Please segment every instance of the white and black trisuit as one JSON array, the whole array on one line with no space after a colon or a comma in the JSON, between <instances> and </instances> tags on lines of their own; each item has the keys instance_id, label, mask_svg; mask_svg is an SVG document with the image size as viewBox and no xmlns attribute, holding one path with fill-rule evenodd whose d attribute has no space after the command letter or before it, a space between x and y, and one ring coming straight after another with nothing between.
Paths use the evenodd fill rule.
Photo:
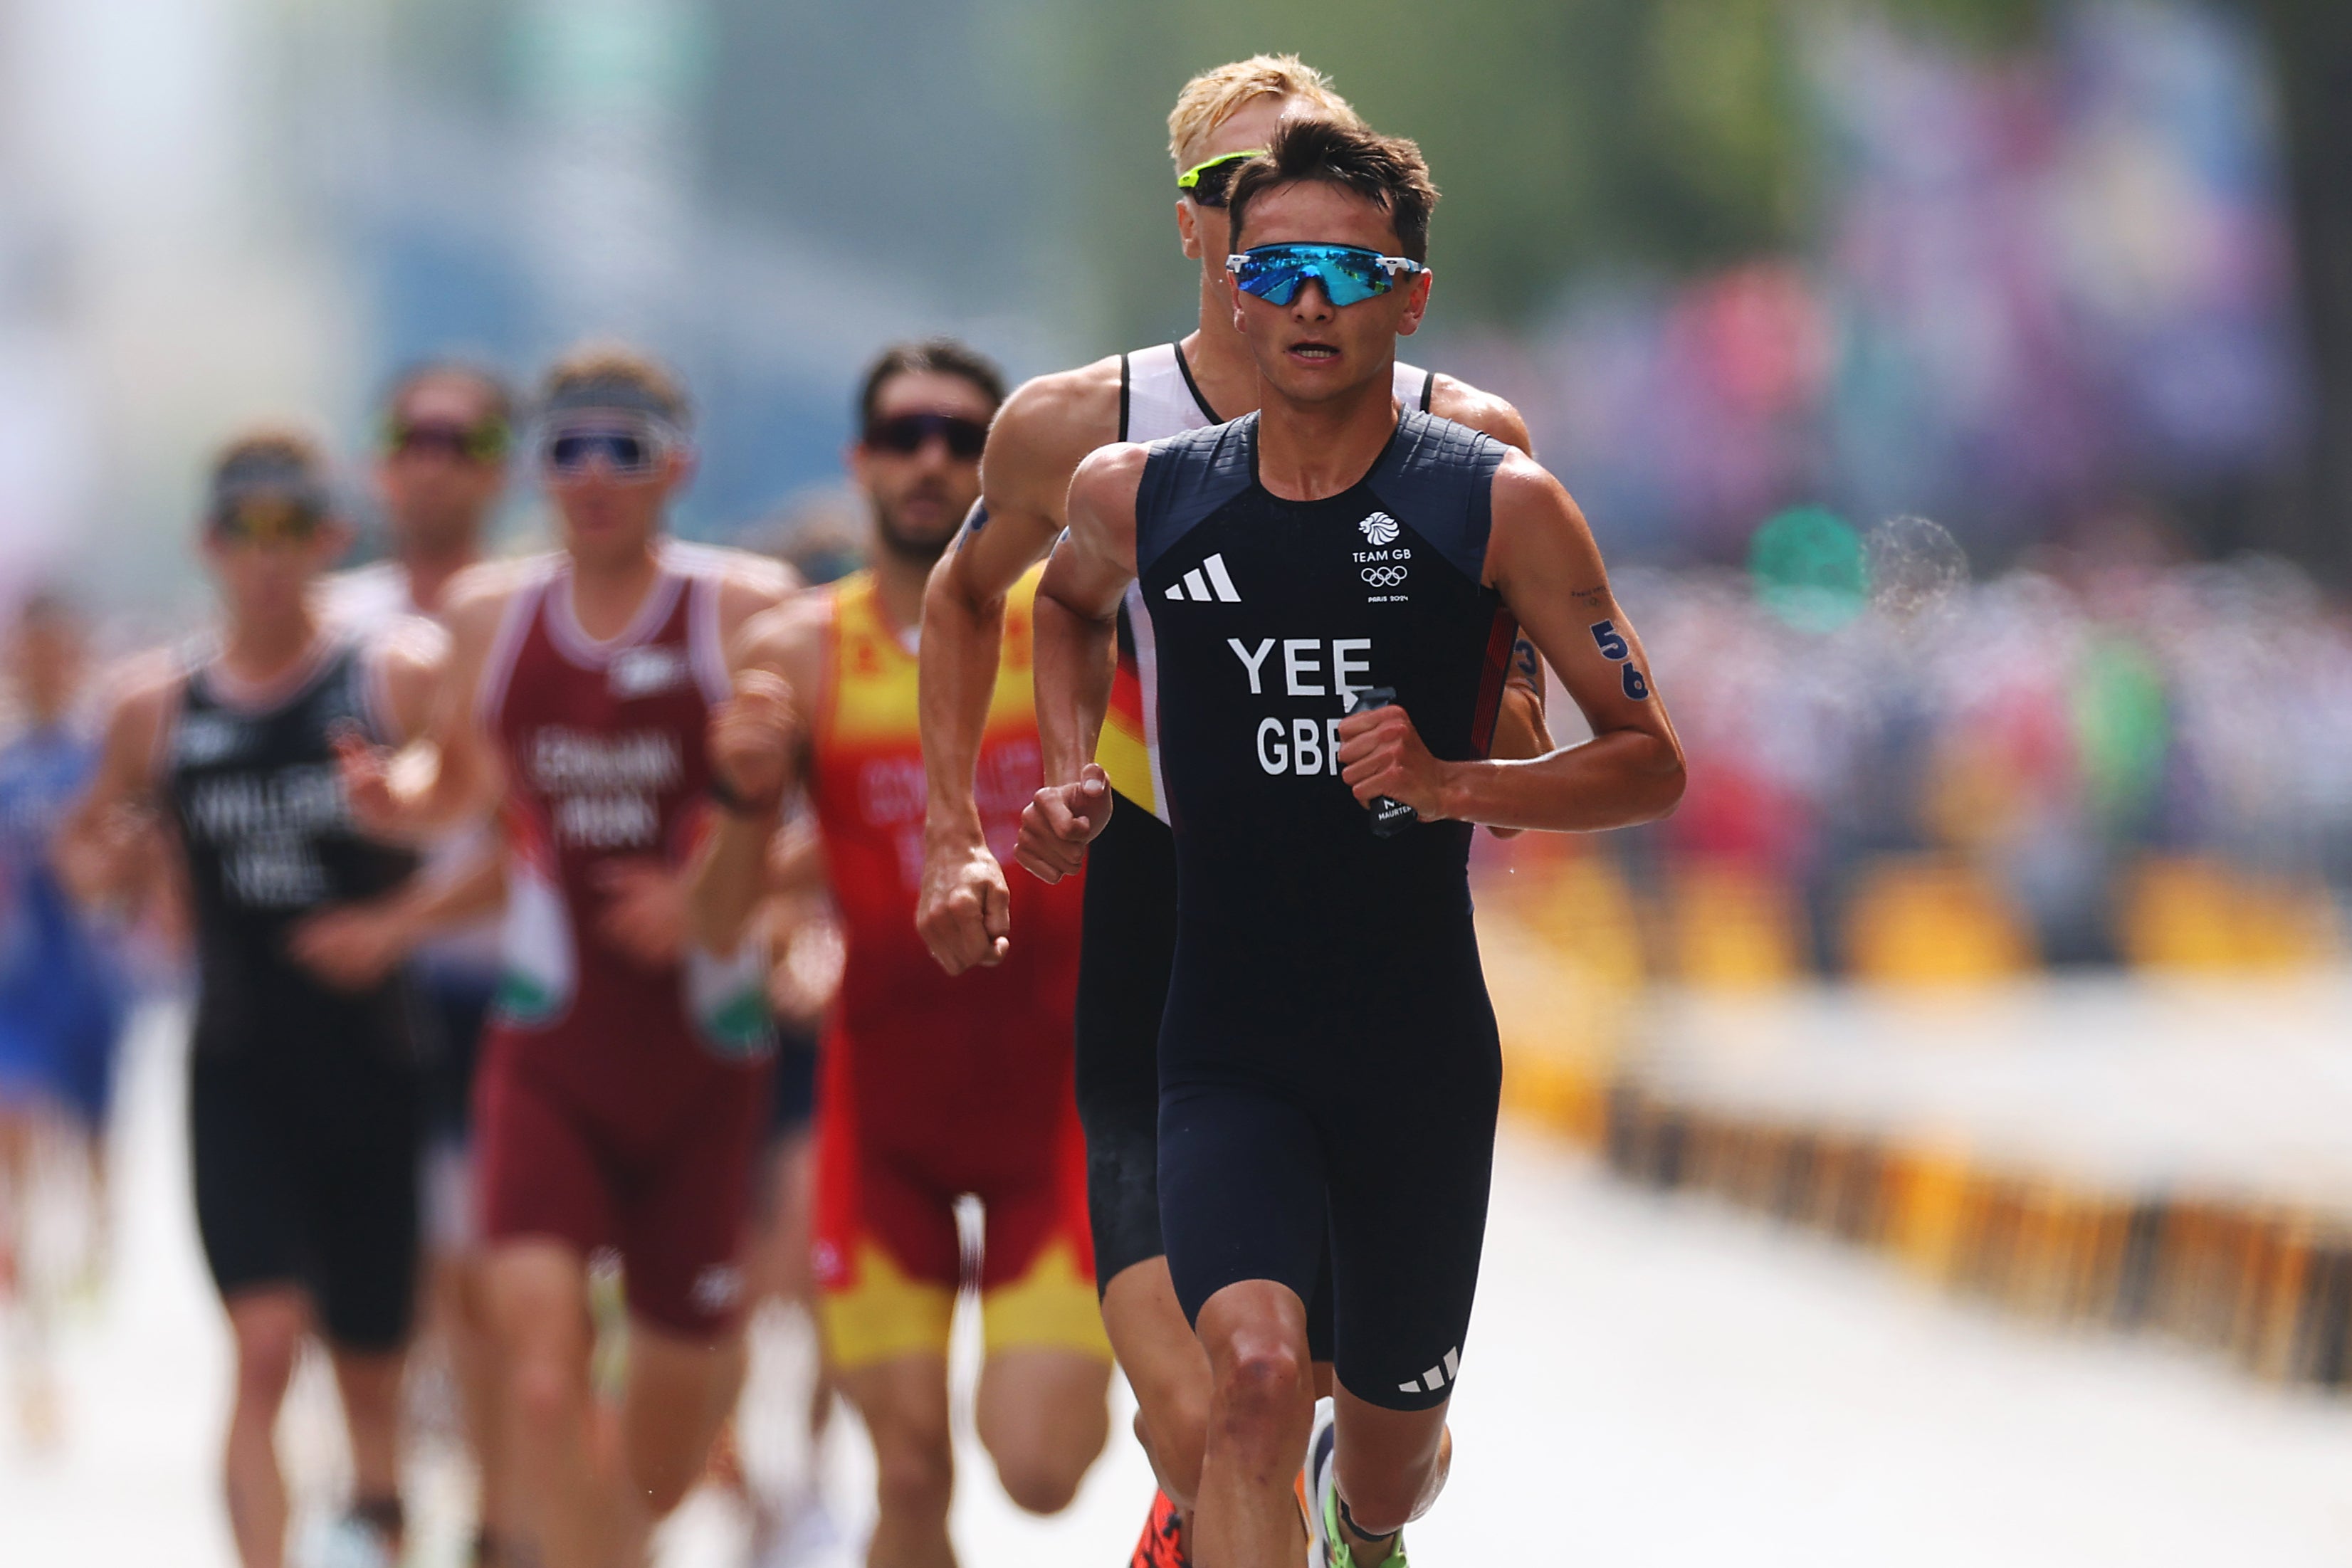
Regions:
<instances>
[{"instance_id":1,"label":"white and black trisuit","mask_svg":"<svg viewBox=\"0 0 2352 1568\"><path fill-rule=\"evenodd\" d=\"M1389 686L1438 758L1486 756L1517 632L1513 618L1483 578L1493 476L1509 448L1454 423L1408 410L1370 472L1340 495L1305 503L1277 498L1257 481L1257 416L1165 439L1150 447L1137 501L1138 632L1151 641L1160 763L1180 883L1174 964L1161 1030L1159 1176L1161 1224L1176 1290L1189 1317L1226 1284L1272 1279L1311 1299L1328 1248L1336 1373L1358 1397L1397 1409L1429 1407L1451 1393L1471 1311L1486 1210L1500 1074L1498 1043L1473 927L1465 822L1415 823L1383 840L1339 774L1336 731L1351 691Z\"/></svg>"},{"instance_id":2,"label":"white and black trisuit","mask_svg":"<svg viewBox=\"0 0 2352 1568\"><path fill-rule=\"evenodd\" d=\"M293 959L288 944L302 918L333 905L373 899L391 891L415 870L415 854L361 837L354 829L333 752L333 737L347 727L377 744L392 744L373 663L354 642L325 640L285 694L244 697L226 690L216 658L192 658L163 751L163 794L186 858L200 981L189 1071L194 1199L207 1263L224 1298L260 1286L298 1285L309 1290L330 1342L348 1350L389 1351L405 1339L415 1294L422 1076L417 1044L420 1007L404 972L359 992L332 989Z\"/></svg>"},{"instance_id":3,"label":"white and black trisuit","mask_svg":"<svg viewBox=\"0 0 2352 1568\"><path fill-rule=\"evenodd\" d=\"M1134 613L1139 592L1131 590L1118 618L1119 673L1110 728L1129 733L1125 747L1107 745L1097 753L1119 798L1106 830L1088 849L1076 1019L1076 1092L1088 1153L1088 1198L1098 1283L1104 1285L1126 1268L1163 1254L1158 1183L1159 1035L1175 946L1176 871L1159 777L1158 725L1149 675L1154 663L1150 618ZM1120 441L1149 443L1223 422L1206 401L1178 345L1170 341L1121 356ZM1392 374L1392 394L1402 408L1427 411L1434 389L1434 372L1400 362ZM1327 1291L1309 1299L1309 1339L1318 1361L1330 1357L1330 1304Z\"/></svg>"}]
</instances>

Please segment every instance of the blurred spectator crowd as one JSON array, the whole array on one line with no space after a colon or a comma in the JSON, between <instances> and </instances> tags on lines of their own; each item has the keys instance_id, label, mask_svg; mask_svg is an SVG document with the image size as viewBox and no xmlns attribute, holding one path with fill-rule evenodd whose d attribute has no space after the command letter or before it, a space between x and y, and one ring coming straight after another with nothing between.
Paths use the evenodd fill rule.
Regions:
<instances>
[{"instance_id":1,"label":"blurred spectator crowd","mask_svg":"<svg viewBox=\"0 0 2352 1568\"><path fill-rule=\"evenodd\" d=\"M1753 979L1809 971L1897 978L1970 978L2038 964L2116 963L2218 969L2305 961L2333 949L2336 902L2352 883L2352 622L2298 570L2272 559L2171 565L2129 547L2060 553L1905 610L1874 602L1832 629L1798 623L1738 572L1624 573L1618 592L1649 643L1692 760L1687 800L1670 821L1605 848L1658 929L1648 967L1697 979ZM1496 851L1520 864L1560 850L1532 844Z\"/></svg>"}]
</instances>

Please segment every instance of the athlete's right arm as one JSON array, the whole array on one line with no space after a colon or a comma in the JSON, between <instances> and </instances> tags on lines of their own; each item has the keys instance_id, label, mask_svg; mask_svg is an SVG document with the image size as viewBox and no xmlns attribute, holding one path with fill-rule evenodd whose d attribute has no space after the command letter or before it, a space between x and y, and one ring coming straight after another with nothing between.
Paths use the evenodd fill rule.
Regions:
<instances>
[{"instance_id":1,"label":"athlete's right arm","mask_svg":"<svg viewBox=\"0 0 2352 1568\"><path fill-rule=\"evenodd\" d=\"M512 566L500 562L469 568L454 580L446 594L441 620L449 638L447 657L431 691L421 701L425 712L422 728L397 751L348 737L338 742L338 758L353 818L371 835L399 840L423 839L481 818L495 809L504 786L499 765L478 724L478 697L499 625L517 586Z\"/></svg>"},{"instance_id":2,"label":"athlete's right arm","mask_svg":"<svg viewBox=\"0 0 2352 1568\"><path fill-rule=\"evenodd\" d=\"M1123 444L1097 450L1081 464L1069 489L1068 528L1051 557L1037 592L1034 627L1035 695L1045 782L1023 812L1016 858L1025 869L1051 883L1082 867L1086 847L1108 822L1112 802L1107 774L1092 758L1111 692L1118 605L1136 573L1136 502L1149 452L1142 444Z\"/></svg>"},{"instance_id":3,"label":"athlete's right arm","mask_svg":"<svg viewBox=\"0 0 2352 1568\"><path fill-rule=\"evenodd\" d=\"M184 676L171 655L160 653L140 659L123 672L106 722L98 763L89 787L59 831L52 861L62 882L77 902L92 908L118 907L131 900L136 889L152 884L150 858L161 834L154 808L162 745Z\"/></svg>"},{"instance_id":4,"label":"athlete's right arm","mask_svg":"<svg viewBox=\"0 0 2352 1568\"><path fill-rule=\"evenodd\" d=\"M987 847L973 792L976 763L998 672L1006 596L1026 570L1049 549L1061 528L1072 473L1089 451L1118 439L1120 369L1118 358L1026 382L1008 400L992 424L982 466L982 503L929 578L919 644L921 737L928 792L924 869L917 912L918 929L935 959L950 974L1001 961L1010 943L1008 895L1002 870Z\"/></svg>"},{"instance_id":5,"label":"athlete's right arm","mask_svg":"<svg viewBox=\"0 0 2352 1568\"><path fill-rule=\"evenodd\" d=\"M464 859L452 866L427 870L407 878L395 891L372 901L328 905L299 920L289 936L288 946L296 958L328 985L355 991L376 986L433 935L497 914L506 897L506 855L502 841L488 833Z\"/></svg>"},{"instance_id":6,"label":"athlete's right arm","mask_svg":"<svg viewBox=\"0 0 2352 1568\"><path fill-rule=\"evenodd\" d=\"M731 954L739 950L769 886L770 846L779 829L782 806L806 771L807 735L797 710L800 700L814 692L831 595L819 591L800 593L747 622L730 651L733 694L712 711L708 732L712 772L724 800L689 874L688 887L688 936L706 953Z\"/></svg>"}]
</instances>

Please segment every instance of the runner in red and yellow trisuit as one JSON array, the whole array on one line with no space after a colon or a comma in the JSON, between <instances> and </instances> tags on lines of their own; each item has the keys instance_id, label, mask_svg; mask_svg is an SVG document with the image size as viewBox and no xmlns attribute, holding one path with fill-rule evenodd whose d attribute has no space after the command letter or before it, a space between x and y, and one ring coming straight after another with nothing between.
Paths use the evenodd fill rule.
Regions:
<instances>
[{"instance_id":1,"label":"runner in red and yellow trisuit","mask_svg":"<svg viewBox=\"0 0 2352 1568\"><path fill-rule=\"evenodd\" d=\"M926 809L914 642L927 574L978 495L977 455L1002 391L993 368L957 344L929 343L886 353L867 379L853 467L874 511L875 569L796 598L752 622L736 655L735 696L713 722L717 792L730 805L694 894L698 933L733 946L762 893L763 848L789 784L802 784L813 806L848 946L841 994L826 1030L819 1101L815 1241L826 1352L877 1443L881 1511L868 1561L880 1568L942 1560L950 1490L947 1350L956 1290L974 1282L982 1294L986 1351L976 1423L1013 1500L1034 1512L1060 1510L1104 1443L1110 1351L1096 1309L1084 1147L1073 1091L1073 1023L1081 900L1071 887L1023 886L1016 915L1028 937L1002 965L950 979L933 963L914 927ZM982 831L1010 852L1021 811L1042 780L1028 653L1033 575L1014 594L974 782ZM985 1216L979 1258L967 1261L956 1206L971 1195Z\"/></svg>"}]
</instances>

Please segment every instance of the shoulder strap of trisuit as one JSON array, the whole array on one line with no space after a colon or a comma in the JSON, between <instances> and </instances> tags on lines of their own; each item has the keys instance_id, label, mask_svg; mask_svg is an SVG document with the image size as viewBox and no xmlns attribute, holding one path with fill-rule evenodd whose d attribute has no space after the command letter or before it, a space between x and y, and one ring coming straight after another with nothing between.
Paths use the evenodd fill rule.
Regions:
<instances>
[{"instance_id":1,"label":"shoulder strap of trisuit","mask_svg":"<svg viewBox=\"0 0 2352 1568\"><path fill-rule=\"evenodd\" d=\"M867 635L873 631L874 580L870 570L860 570L816 591L824 595L825 612L819 639L818 686L814 708L814 741L820 749L828 745L835 731L845 681L851 677L845 649L852 638Z\"/></svg>"},{"instance_id":2,"label":"shoulder strap of trisuit","mask_svg":"<svg viewBox=\"0 0 2352 1568\"><path fill-rule=\"evenodd\" d=\"M1404 412L1430 412L1433 399L1435 372L1398 360L1392 367L1392 396Z\"/></svg>"},{"instance_id":3,"label":"shoulder strap of trisuit","mask_svg":"<svg viewBox=\"0 0 2352 1568\"><path fill-rule=\"evenodd\" d=\"M494 735L499 728L518 661L531 632L541 618L547 590L557 575L553 560L544 560L520 576L501 612L478 683L475 720L483 735Z\"/></svg>"},{"instance_id":4,"label":"shoulder strap of trisuit","mask_svg":"<svg viewBox=\"0 0 2352 1568\"><path fill-rule=\"evenodd\" d=\"M1253 483L1258 416L1254 413L1226 423L1195 428L1151 444L1136 500L1136 571L1139 579L1147 574L1161 554Z\"/></svg>"},{"instance_id":5,"label":"shoulder strap of trisuit","mask_svg":"<svg viewBox=\"0 0 2352 1568\"><path fill-rule=\"evenodd\" d=\"M1491 517L1492 481L1509 448L1481 432L1414 410L1402 417L1397 438L1370 475L1370 485L1381 501L1472 582L1481 582Z\"/></svg>"}]
</instances>

